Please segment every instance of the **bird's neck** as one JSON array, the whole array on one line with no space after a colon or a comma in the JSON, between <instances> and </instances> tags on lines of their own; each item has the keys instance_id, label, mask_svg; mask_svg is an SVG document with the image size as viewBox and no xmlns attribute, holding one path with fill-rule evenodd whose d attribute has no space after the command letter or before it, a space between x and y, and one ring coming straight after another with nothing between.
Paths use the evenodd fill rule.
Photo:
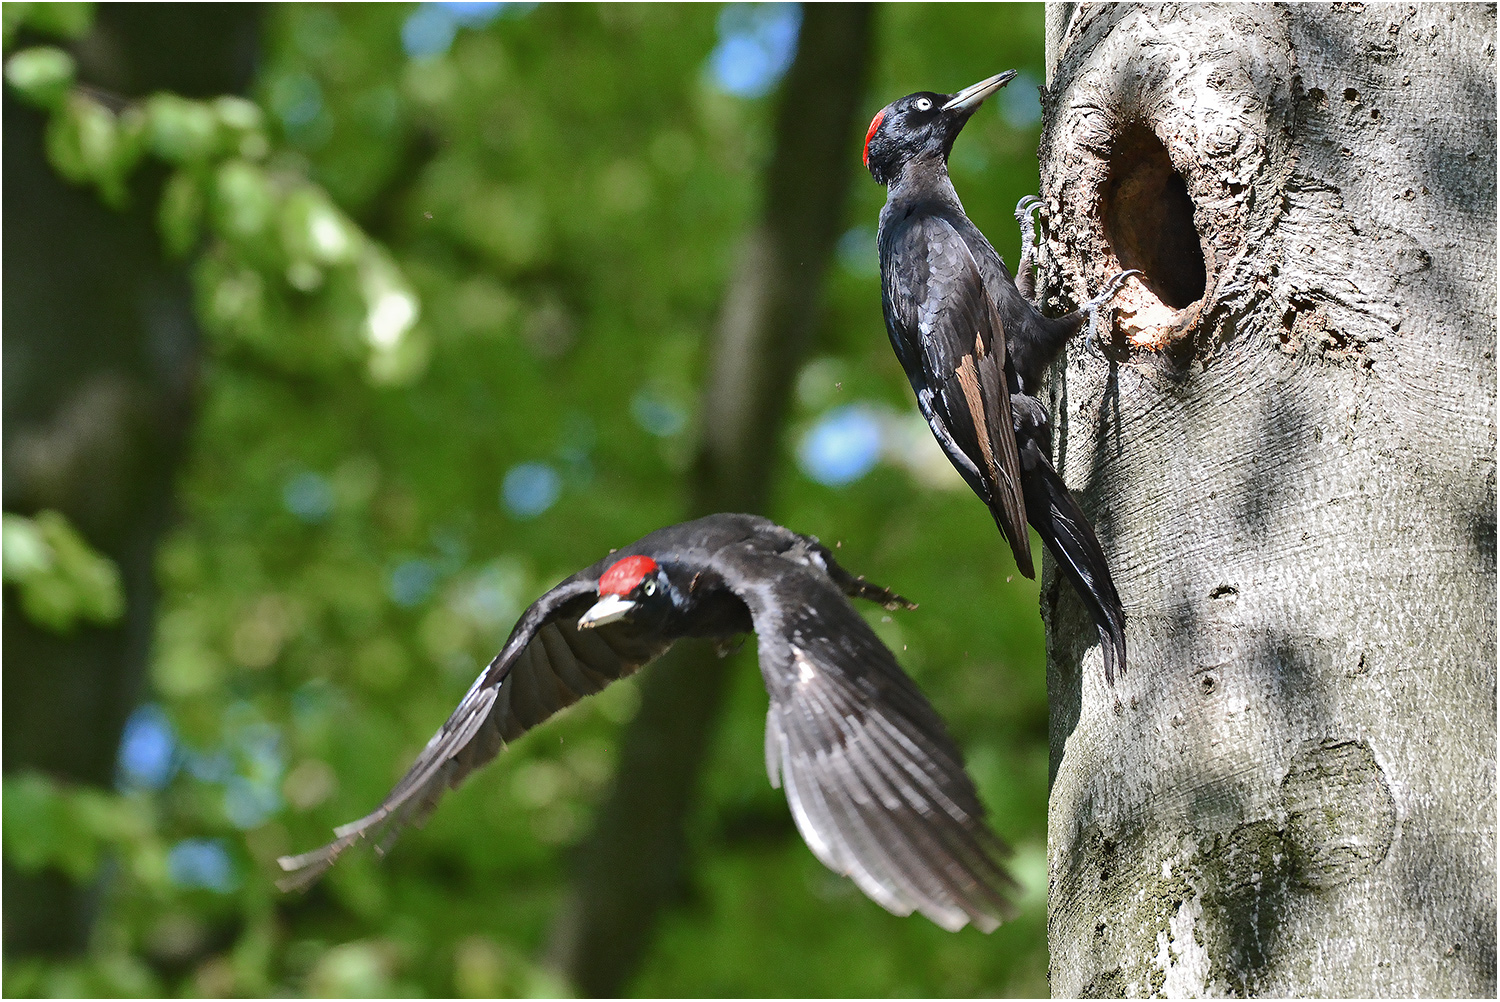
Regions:
<instances>
[{"instance_id":1,"label":"bird's neck","mask_svg":"<svg viewBox=\"0 0 1500 1002\"><path fill-rule=\"evenodd\" d=\"M888 187L888 202L900 202L935 201L950 205L962 213L962 205L951 181L945 160L934 156L916 157L904 164L899 174Z\"/></svg>"}]
</instances>

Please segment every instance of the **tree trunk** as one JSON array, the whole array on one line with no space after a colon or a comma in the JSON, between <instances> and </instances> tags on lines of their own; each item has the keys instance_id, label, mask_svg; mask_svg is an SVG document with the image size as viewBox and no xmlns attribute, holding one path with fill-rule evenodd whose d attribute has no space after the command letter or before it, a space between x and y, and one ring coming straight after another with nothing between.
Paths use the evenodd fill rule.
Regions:
<instances>
[{"instance_id":1,"label":"tree trunk","mask_svg":"<svg viewBox=\"0 0 1500 1002\"><path fill-rule=\"evenodd\" d=\"M1048 287L1057 307L1078 301L1121 266L1146 272L1123 299L1105 359L1073 346L1052 395L1059 465L1098 528L1128 613L1129 673L1107 688L1092 626L1065 582L1049 570L1045 584L1053 780L1049 820L1051 986L1055 996L1240 995L1495 997L1495 6L1048 5L1049 86L1041 151Z\"/></svg>"},{"instance_id":2,"label":"tree trunk","mask_svg":"<svg viewBox=\"0 0 1500 1002\"><path fill-rule=\"evenodd\" d=\"M813 341L823 278L843 222L847 190L857 163L849 158L872 45L872 17L867 4L804 5L797 54L781 86L773 156L768 168L761 221L747 238L728 290L711 352L702 412L703 439L688 489L688 518L722 511L767 512L791 387ZM574 883L553 935L553 962L581 994L602 997L620 996L648 950L658 913L681 882L687 845L684 826L725 690L728 662L706 643L683 642L643 675L641 708L624 736L616 776L600 808L593 833L580 850Z\"/></svg>"},{"instance_id":3,"label":"tree trunk","mask_svg":"<svg viewBox=\"0 0 1500 1002\"><path fill-rule=\"evenodd\" d=\"M29 622L8 595L4 611L4 761L6 770L35 768L72 782L111 787L122 727L141 694L154 622L156 546L169 521L172 484L188 431L199 347L185 268L164 263L155 226L158 177L142 179L129 212L112 212L92 191L71 187L56 176L43 155L43 115L15 101L7 88L4 98L4 456L4 508L24 513L52 507L66 514L93 545L118 563L128 609L122 624L59 636ZM158 88L205 96L244 89L252 69L257 11L253 5L186 5L101 5L93 31L75 46L82 80L126 96L142 98ZM7 958L32 952L65 954L85 948L98 894L50 871L30 876L5 867L4 939Z\"/></svg>"}]
</instances>

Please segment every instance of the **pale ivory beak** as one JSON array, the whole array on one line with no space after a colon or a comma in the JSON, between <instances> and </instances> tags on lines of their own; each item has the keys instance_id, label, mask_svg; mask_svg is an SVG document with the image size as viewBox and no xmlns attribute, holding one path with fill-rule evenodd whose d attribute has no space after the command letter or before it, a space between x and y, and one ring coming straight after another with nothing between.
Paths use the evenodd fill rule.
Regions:
<instances>
[{"instance_id":1,"label":"pale ivory beak","mask_svg":"<svg viewBox=\"0 0 1500 1002\"><path fill-rule=\"evenodd\" d=\"M587 629L616 622L622 619L636 607L636 603L620 596L611 594L603 597L580 618L577 624L579 629Z\"/></svg>"},{"instance_id":2,"label":"pale ivory beak","mask_svg":"<svg viewBox=\"0 0 1500 1002\"><path fill-rule=\"evenodd\" d=\"M1003 87L1018 74L1016 70L1008 70L969 86L956 93L941 109L945 112L953 110L970 110L977 107L989 96Z\"/></svg>"}]
</instances>

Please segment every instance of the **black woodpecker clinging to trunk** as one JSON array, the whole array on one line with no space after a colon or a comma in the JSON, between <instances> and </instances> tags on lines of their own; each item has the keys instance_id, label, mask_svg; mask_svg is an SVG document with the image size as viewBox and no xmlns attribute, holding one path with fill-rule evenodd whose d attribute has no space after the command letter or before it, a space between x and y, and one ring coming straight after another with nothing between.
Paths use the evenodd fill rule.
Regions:
<instances>
[{"instance_id":1,"label":"black woodpecker clinging to trunk","mask_svg":"<svg viewBox=\"0 0 1500 1002\"><path fill-rule=\"evenodd\" d=\"M989 242L966 215L948 174L948 156L960 131L982 102L1016 76L1012 69L951 94L919 92L894 101L876 114L867 133L863 159L874 179L889 189L878 232L884 315L891 343L914 389L920 409L952 464L989 508L1023 575L1035 576L1025 522L1035 527L1087 606L1100 634L1108 682L1125 669L1124 611L1097 538L1050 461L1050 418L1040 399L1042 376L1069 340L1095 319L1133 270L1114 275L1101 295L1063 317L1049 318L1032 302L1034 251L1031 214L1039 208L1039 199L1023 198L1015 213L1024 233L1020 273L1025 295Z\"/></svg>"}]
</instances>

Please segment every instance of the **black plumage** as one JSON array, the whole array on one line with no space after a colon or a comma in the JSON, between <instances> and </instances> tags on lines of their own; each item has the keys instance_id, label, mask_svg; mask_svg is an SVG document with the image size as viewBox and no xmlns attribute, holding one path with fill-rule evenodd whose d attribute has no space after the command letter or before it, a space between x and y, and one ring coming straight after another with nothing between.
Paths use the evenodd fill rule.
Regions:
<instances>
[{"instance_id":1,"label":"black plumage","mask_svg":"<svg viewBox=\"0 0 1500 1002\"><path fill-rule=\"evenodd\" d=\"M1100 296L1064 317L1048 318L1024 295L991 244L965 214L948 174L947 159L957 135L979 104L1016 75L1010 70L951 95L915 93L890 104L875 116L866 138L864 159L874 179L889 188L878 235L884 313L890 340L936 438L959 473L989 508L1023 575L1035 576L1026 522L1035 527L1086 604L1101 636L1107 680L1125 669L1124 611L1097 537L1050 461L1050 419L1040 397L1043 375L1071 337L1079 333L1134 271L1114 276ZM1024 287L1032 289L1032 244L1028 230L1021 266ZM1026 229L1039 201L1023 198L1016 215Z\"/></svg>"},{"instance_id":2,"label":"black plumage","mask_svg":"<svg viewBox=\"0 0 1500 1002\"><path fill-rule=\"evenodd\" d=\"M784 788L798 828L816 856L894 914L919 912L952 931L970 923L989 932L1011 911L1005 894L1014 886L1000 862L1009 850L984 824L984 811L958 750L936 712L848 600L857 596L895 609L910 602L848 573L819 542L756 516L721 514L658 530L560 583L525 611L501 650L376 811L336 830L336 841L304 855L282 858L283 889L303 888L318 878L351 844L383 832L382 849L404 824L424 821L443 793L494 757L503 745L568 705L637 670L683 637L723 638L750 631L757 633L762 676L769 694L765 754L771 783Z\"/></svg>"}]
</instances>

